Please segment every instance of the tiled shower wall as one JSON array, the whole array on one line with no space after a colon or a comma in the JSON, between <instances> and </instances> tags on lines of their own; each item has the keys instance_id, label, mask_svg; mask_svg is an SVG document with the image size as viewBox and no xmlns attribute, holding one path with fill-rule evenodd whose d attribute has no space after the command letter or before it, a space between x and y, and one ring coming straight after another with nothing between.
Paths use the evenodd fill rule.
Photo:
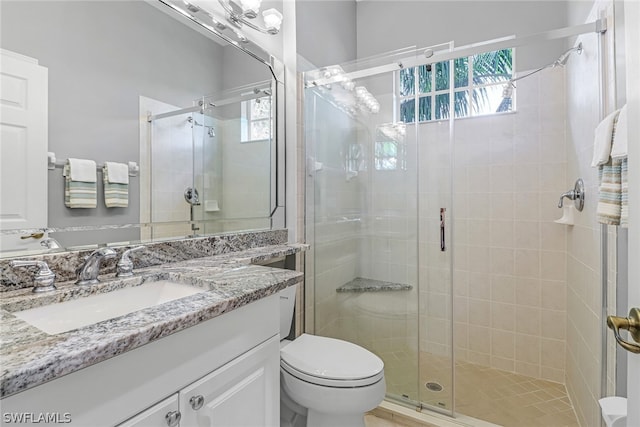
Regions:
<instances>
[{"instance_id":1,"label":"tiled shower wall","mask_svg":"<svg viewBox=\"0 0 640 427\"><path fill-rule=\"evenodd\" d=\"M560 194L567 191L565 129L565 101L564 71L558 68L545 70L517 83L517 113L460 120L455 125L454 199L455 235L454 258L454 312L456 357L465 361L562 383L565 375L567 226L554 223L562 214L557 205Z\"/></svg>"}]
</instances>

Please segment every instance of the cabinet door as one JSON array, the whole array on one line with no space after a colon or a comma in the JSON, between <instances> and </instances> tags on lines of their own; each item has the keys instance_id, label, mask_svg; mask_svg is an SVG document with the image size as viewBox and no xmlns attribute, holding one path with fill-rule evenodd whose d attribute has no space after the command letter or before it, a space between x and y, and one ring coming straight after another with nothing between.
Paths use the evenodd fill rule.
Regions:
<instances>
[{"instance_id":1,"label":"cabinet door","mask_svg":"<svg viewBox=\"0 0 640 427\"><path fill-rule=\"evenodd\" d=\"M177 393L145 410L139 414L119 425L116 427L176 427L180 425L180 415L178 403L178 395Z\"/></svg>"},{"instance_id":2,"label":"cabinet door","mask_svg":"<svg viewBox=\"0 0 640 427\"><path fill-rule=\"evenodd\" d=\"M199 426L252 427L279 426L279 337L275 336L189 386L179 392L180 407L182 414L181 426Z\"/></svg>"}]
</instances>

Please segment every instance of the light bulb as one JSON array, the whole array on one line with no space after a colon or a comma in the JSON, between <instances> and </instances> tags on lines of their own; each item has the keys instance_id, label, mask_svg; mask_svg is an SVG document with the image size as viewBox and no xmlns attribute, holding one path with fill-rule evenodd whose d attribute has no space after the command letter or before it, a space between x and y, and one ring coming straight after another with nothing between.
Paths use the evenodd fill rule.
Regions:
<instances>
[{"instance_id":1,"label":"light bulb","mask_svg":"<svg viewBox=\"0 0 640 427\"><path fill-rule=\"evenodd\" d=\"M252 19L256 17L259 10L260 6L262 0L240 0L241 5L245 16Z\"/></svg>"},{"instance_id":2,"label":"light bulb","mask_svg":"<svg viewBox=\"0 0 640 427\"><path fill-rule=\"evenodd\" d=\"M283 18L283 15L277 10L273 8L265 10L262 14L264 22L267 29L271 34L276 34L280 29Z\"/></svg>"},{"instance_id":3,"label":"light bulb","mask_svg":"<svg viewBox=\"0 0 640 427\"><path fill-rule=\"evenodd\" d=\"M349 80L344 80L342 83L343 88L348 91L353 91L355 84L353 81Z\"/></svg>"}]
</instances>

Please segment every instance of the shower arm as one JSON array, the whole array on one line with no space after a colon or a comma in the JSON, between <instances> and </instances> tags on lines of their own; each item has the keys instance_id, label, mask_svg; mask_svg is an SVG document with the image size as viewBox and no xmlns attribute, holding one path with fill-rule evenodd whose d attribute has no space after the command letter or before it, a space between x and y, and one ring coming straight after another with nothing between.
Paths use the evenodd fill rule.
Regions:
<instances>
[{"instance_id":1,"label":"shower arm","mask_svg":"<svg viewBox=\"0 0 640 427\"><path fill-rule=\"evenodd\" d=\"M577 45L567 50L557 59L552 63L546 65L517 78L513 78L509 80L508 85L515 87L513 84L515 82L535 74L548 68L554 68L558 66L564 66L570 55L574 51L581 55L583 48L581 42Z\"/></svg>"},{"instance_id":2,"label":"shower arm","mask_svg":"<svg viewBox=\"0 0 640 427\"><path fill-rule=\"evenodd\" d=\"M546 65L528 73L522 76L516 77L518 78L513 78L508 81L508 85L516 87L512 84L519 80L523 79L535 74L548 68L551 68L555 66L555 61L554 63Z\"/></svg>"}]
</instances>

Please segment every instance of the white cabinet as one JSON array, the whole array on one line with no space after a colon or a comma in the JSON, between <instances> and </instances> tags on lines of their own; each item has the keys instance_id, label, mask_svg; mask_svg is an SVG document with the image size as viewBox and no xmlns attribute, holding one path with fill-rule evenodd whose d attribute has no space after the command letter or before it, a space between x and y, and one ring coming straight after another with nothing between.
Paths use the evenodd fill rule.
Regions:
<instances>
[{"instance_id":1,"label":"white cabinet","mask_svg":"<svg viewBox=\"0 0 640 427\"><path fill-rule=\"evenodd\" d=\"M179 401L182 417L181 426L211 427L215 426L236 427L262 427L279 425L279 335L252 350L180 391Z\"/></svg>"},{"instance_id":2,"label":"white cabinet","mask_svg":"<svg viewBox=\"0 0 640 427\"><path fill-rule=\"evenodd\" d=\"M258 427L279 426L279 336L275 336L157 404L119 425L118 427L174 427L178 426L189 427L211 426L228 427Z\"/></svg>"},{"instance_id":3,"label":"white cabinet","mask_svg":"<svg viewBox=\"0 0 640 427\"><path fill-rule=\"evenodd\" d=\"M0 403L3 413L33 413L36 407L38 413L70 413L70 427L111 427L122 424L126 426L157 426L167 427L166 414L176 409L162 404L168 398L178 399L177 409L182 417L180 425L186 427L198 425L190 420L196 419L203 425L278 426L279 415L279 295L275 294L101 362L3 399ZM198 386L198 392L205 398L202 410L193 412L186 391ZM16 424L12 426L35 424Z\"/></svg>"}]
</instances>

